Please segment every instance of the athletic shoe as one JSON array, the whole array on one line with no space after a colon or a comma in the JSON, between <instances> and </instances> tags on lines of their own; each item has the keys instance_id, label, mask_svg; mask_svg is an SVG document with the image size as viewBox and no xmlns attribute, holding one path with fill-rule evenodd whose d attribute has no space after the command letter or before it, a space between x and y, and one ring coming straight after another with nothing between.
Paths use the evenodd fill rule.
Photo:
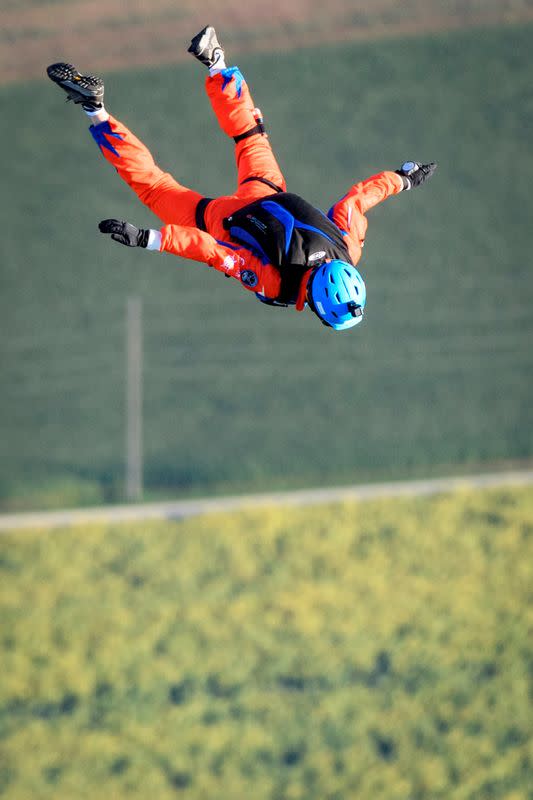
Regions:
<instances>
[{"instance_id":1,"label":"athletic shoe","mask_svg":"<svg viewBox=\"0 0 533 800\"><path fill-rule=\"evenodd\" d=\"M103 104L104 92L104 84L101 78L91 75L81 75L73 65L61 62L50 65L47 69L48 77L59 86L67 93L67 101L71 100L77 104L81 104L87 110L95 110L101 108Z\"/></svg>"},{"instance_id":2,"label":"athletic shoe","mask_svg":"<svg viewBox=\"0 0 533 800\"><path fill-rule=\"evenodd\" d=\"M210 26L205 26L192 40L187 52L195 56L198 60L209 68L216 67L217 63L224 60L224 52L218 41L214 27Z\"/></svg>"}]
</instances>

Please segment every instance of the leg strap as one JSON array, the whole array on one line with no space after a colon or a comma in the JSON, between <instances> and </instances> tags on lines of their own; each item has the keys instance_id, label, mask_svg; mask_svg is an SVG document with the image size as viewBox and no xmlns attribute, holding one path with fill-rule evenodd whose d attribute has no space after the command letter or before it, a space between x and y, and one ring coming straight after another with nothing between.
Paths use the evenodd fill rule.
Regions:
<instances>
[{"instance_id":1,"label":"leg strap","mask_svg":"<svg viewBox=\"0 0 533 800\"><path fill-rule=\"evenodd\" d=\"M274 183L267 179L263 177L254 176L250 176L242 181L241 185L248 182L253 181L258 181L268 186L273 189L278 193L283 192L283 189Z\"/></svg>"},{"instance_id":2,"label":"leg strap","mask_svg":"<svg viewBox=\"0 0 533 800\"><path fill-rule=\"evenodd\" d=\"M256 126L245 132L237 136L233 137L236 144L237 143L242 140L251 136L259 133L261 134L265 133L265 128L263 122L258 122Z\"/></svg>"}]
</instances>

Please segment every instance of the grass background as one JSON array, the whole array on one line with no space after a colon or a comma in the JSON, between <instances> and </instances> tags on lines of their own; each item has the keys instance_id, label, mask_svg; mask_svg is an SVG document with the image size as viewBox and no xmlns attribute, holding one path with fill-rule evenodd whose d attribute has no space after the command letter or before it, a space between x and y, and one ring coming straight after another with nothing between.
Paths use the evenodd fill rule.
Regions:
<instances>
[{"instance_id":1,"label":"grass background","mask_svg":"<svg viewBox=\"0 0 533 800\"><path fill-rule=\"evenodd\" d=\"M531 749L533 500L530 490L459 492L438 497L208 516L184 522L76 528L5 535L0 538L0 591L2 680L0 684L0 796L6 800L84 798L202 798L276 800L408 800L532 800L533 753Z\"/></svg>"},{"instance_id":2,"label":"grass background","mask_svg":"<svg viewBox=\"0 0 533 800\"><path fill-rule=\"evenodd\" d=\"M123 493L125 304L128 294L141 295L144 304L145 476L148 497L252 490L455 471L531 458L533 425L531 397L533 285L530 262L532 156L529 139L533 118L531 49L531 25L400 40L330 46L291 54L249 55L239 61L267 118L272 141L291 188L325 209L353 182L410 157L439 161L439 173L422 191L395 198L372 212L362 268L369 294L365 325L350 335L334 336L307 314L264 308L250 295L203 266L116 247L97 233L98 220L117 215L144 226L157 224L106 165L87 134L85 120L44 80L0 89L3 169L1 288L0 507L5 509L114 501ZM231 191L235 180L230 146L218 130L202 89L202 74L194 64L106 76L108 107L147 142L164 168L209 195Z\"/></svg>"}]
</instances>

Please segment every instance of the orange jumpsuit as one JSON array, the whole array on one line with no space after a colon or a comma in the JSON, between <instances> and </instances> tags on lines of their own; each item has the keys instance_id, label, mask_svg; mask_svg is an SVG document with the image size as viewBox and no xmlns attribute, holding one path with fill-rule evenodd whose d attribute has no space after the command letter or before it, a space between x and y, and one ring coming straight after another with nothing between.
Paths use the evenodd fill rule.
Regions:
<instances>
[{"instance_id":1,"label":"orange jumpsuit","mask_svg":"<svg viewBox=\"0 0 533 800\"><path fill-rule=\"evenodd\" d=\"M161 231L161 250L207 264L222 272L239 280L244 287L267 298L275 298L279 293L281 280L279 270L272 264L265 264L248 249L233 241L222 225L223 219L247 204L276 193L276 187L286 192L285 181L265 133L258 132L236 141L235 152L238 176L235 194L214 199L207 203L201 194L181 185L170 175L159 168L148 150L122 123L110 116L109 120L90 128L92 135L106 158L138 196L165 224ZM367 227L366 212L378 203L403 189L402 177L393 172L386 171L353 185L345 196L330 208L328 216L343 231L353 265L359 261ZM206 80L206 91L222 130L230 137L239 137L257 127L258 117L247 85L238 68L230 68ZM295 308L302 310L305 304L305 290L310 269L302 279ZM204 231L198 227L197 209L201 201L205 204ZM250 270L258 279L252 287L241 280L241 273L249 274Z\"/></svg>"}]
</instances>

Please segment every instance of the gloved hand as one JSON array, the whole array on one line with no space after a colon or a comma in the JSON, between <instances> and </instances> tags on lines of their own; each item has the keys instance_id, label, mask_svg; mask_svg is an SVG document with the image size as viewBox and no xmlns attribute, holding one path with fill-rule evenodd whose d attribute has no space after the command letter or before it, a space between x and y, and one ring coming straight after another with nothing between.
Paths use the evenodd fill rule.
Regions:
<instances>
[{"instance_id":1,"label":"gloved hand","mask_svg":"<svg viewBox=\"0 0 533 800\"><path fill-rule=\"evenodd\" d=\"M133 225L127 222L114 219L108 219L100 222L98 227L100 232L110 234L112 239L124 245L131 247L147 247L150 232L149 229L139 229Z\"/></svg>"},{"instance_id":2,"label":"gloved hand","mask_svg":"<svg viewBox=\"0 0 533 800\"><path fill-rule=\"evenodd\" d=\"M424 165L414 161L406 161L396 173L402 176L404 184L404 190L408 190L414 187L420 186L426 180L433 175L438 165L434 162Z\"/></svg>"}]
</instances>

